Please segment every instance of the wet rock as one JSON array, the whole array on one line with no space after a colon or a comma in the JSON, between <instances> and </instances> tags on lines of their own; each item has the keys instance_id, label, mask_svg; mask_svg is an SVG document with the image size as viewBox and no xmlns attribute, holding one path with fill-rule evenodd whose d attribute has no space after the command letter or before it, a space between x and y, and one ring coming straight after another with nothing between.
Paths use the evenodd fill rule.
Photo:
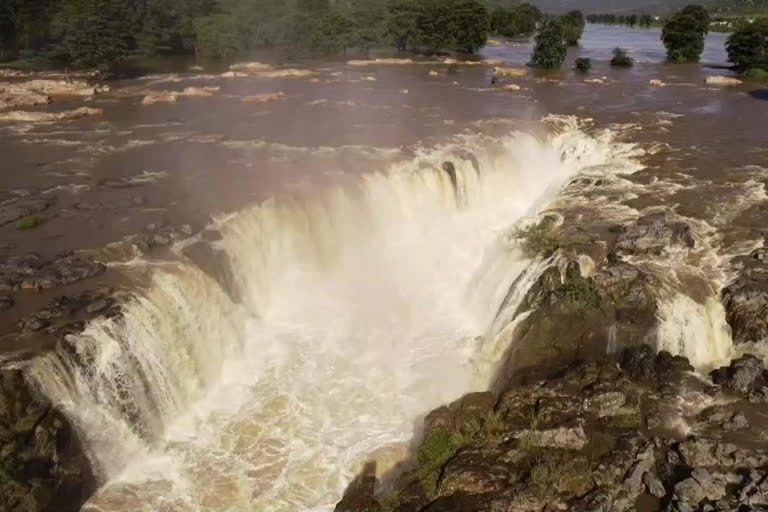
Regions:
<instances>
[{"instance_id":1,"label":"wet rock","mask_svg":"<svg viewBox=\"0 0 768 512\"><path fill-rule=\"evenodd\" d=\"M577 427L573 428L561 427L559 428L544 430L526 430L520 433L521 440L528 446L546 448L558 448L577 451L582 449L587 443L587 438L582 427Z\"/></svg>"},{"instance_id":2,"label":"wet rock","mask_svg":"<svg viewBox=\"0 0 768 512\"><path fill-rule=\"evenodd\" d=\"M457 494L481 494L503 490L511 484L514 479L507 465L502 461L490 458L475 450L462 451L450 460L444 468L438 485L437 492L439 496L451 496Z\"/></svg>"},{"instance_id":3,"label":"wet rock","mask_svg":"<svg viewBox=\"0 0 768 512\"><path fill-rule=\"evenodd\" d=\"M679 382L686 373L693 371L693 367L685 357L672 355L665 351L657 353L648 345L640 345L626 349L621 359L621 366L624 371L633 378L651 383L660 388L674 385Z\"/></svg>"},{"instance_id":4,"label":"wet rock","mask_svg":"<svg viewBox=\"0 0 768 512\"><path fill-rule=\"evenodd\" d=\"M715 384L721 385L725 388L740 394L747 395L760 391L768 382L765 365L761 360L754 356L750 355L745 355L740 358L732 361L728 367L722 367L711 372L710 376Z\"/></svg>"},{"instance_id":5,"label":"wet rock","mask_svg":"<svg viewBox=\"0 0 768 512\"><path fill-rule=\"evenodd\" d=\"M380 512L382 507L374 496L374 489L376 481L376 463L368 463L362 472L348 487L342 499L337 505L334 512Z\"/></svg>"},{"instance_id":6,"label":"wet rock","mask_svg":"<svg viewBox=\"0 0 768 512\"><path fill-rule=\"evenodd\" d=\"M633 224L625 225L620 227L616 243L616 251L632 254L652 254L659 255L673 246L685 248L691 248L695 247L696 242L692 228L688 223L670 218L664 215L653 214L642 217Z\"/></svg>"},{"instance_id":7,"label":"wet rock","mask_svg":"<svg viewBox=\"0 0 768 512\"><path fill-rule=\"evenodd\" d=\"M708 76L705 81L707 85L724 86L737 86L742 84L743 82L737 78L722 76Z\"/></svg>"},{"instance_id":8,"label":"wet rock","mask_svg":"<svg viewBox=\"0 0 768 512\"><path fill-rule=\"evenodd\" d=\"M34 313L26 316L20 320L19 325L22 329L34 331L38 331L54 325L62 326L62 324L71 325L74 317L84 314L90 316L100 313L106 313L108 309L116 305L117 301L112 296L112 291L107 289L86 292L74 297L61 296L51 300L48 305Z\"/></svg>"},{"instance_id":9,"label":"wet rock","mask_svg":"<svg viewBox=\"0 0 768 512\"><path fill-rule=\"evenodd\" d=\"M0 295L0 312L6 311L10 309L14 306L15 303L12 297L3 295Z\"/></svg>"},{"instance_id":10,"label":"wet rock","mask_svg":"<svg viewBox=\"0 0 768 512\"><path fill-rule=\"evenodd\" d=\"M642 479L645 486L648 492L652 495L660 499L666 496L666 491L660 479L653 473L647 470L643 475Z\"/></svg>"},{"instance_id":11,"label":"wet rock","mask_svg":"<svg viewBox=\"0 0 768 512\"><path fill-rule=\"evenodd\" d=\"M758 342L768 338L768 274L746 271L745 274L723 290L722 297L728 323L731 327L734 343Z\"/></svg>"},{"instance_id":12,"label":"wet rock","mask_svg":"<svg viewBox=\"0 0 768 512\"><path fill-rule=\"evenodd\" d=\"M693 478L689 478L676 484L674 488L675 497L682 502L694 508L696 508L700 502L706 498L705 492L701 485Z\"/></svg>"},{"instance_id":13,"label":"wet rock","mask_svg":"<svg viewBox=\"0 0 768 512\"><path fill-rule=\"evenodd\" d=\"M47 403L40 401L28 388L20 370L0 370L0 464L4 473L0 482L0 510L38 512L57 510L78 510L87 497L95 490L96 484L91 467L75 430L65 417Z\"/></svg>"},{"instance_id":14,"label":"wet rock","mask_svg":"<svg viewBox=\"0 0 768 512\"><path fill-rule=\"evenodd\" d=\"M739 469L760 467L768 463L768 455L762 450L748 450L735 445L718 441L711 439L695 438L681 442L676 449L685 464L691 467L717 467L727 469Z\"/></svg>"},{"instance_id":15,"label":"wet rock","mask_svg":"<svg viewBox=\"0 0 768 512\"><path fill-rule=\"evenodd\" d=\"M55 204L55 198L48 196L36 196L34 197L26 197L14 199L0 204L0 226L15 222L24 217L42 213Z\"/></svg>"}]
</instances>

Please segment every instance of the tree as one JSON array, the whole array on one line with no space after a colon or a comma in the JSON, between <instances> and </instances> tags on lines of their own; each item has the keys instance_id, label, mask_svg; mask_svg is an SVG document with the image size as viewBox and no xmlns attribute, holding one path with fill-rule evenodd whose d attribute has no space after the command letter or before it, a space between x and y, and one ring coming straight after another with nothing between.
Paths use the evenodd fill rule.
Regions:
<instances>
[{"instance_id":1,"label":"tree","mask_svg":"<svg viewBox=\"0 0 768 512\"><path fill-rule=\"evenodd\" d=\"M546 69L550 69L559 68L564 61L567 53L567 47L565 41L561 23L556 20L547 20L541 24L540 30L535 39L535 45L532 57L532 65L539 68Z\"/></svg>"},{"instance_id":2,"label":"tree","mask_svg":"<svg viewBox=\"0 0 768 512\"><path fill-rule=\"evenodd\" d=\"M739 28L728 38L726 45L729 61L733 63L736 70L743 73L752 70L763 70L768 71L768 18L764 18L753 21L753 23L746 24Z\"/></svg>"},{"instance_id":3,"label":"tree","mask_svg":"<svg viewBox=\"0 0 768 512\"><path fill-rule=\"evenodd\" d=\"M387 6L388 13L385 31L385 35L391 39L395 47L401 51L406 51L415 38L417 33L417 19L421 15L422 7L416 0L391 0Z\"/></svg>"},{"instance_id":4,"label":"tree","mask_svg":"<svg viewBox=\"0 0 768 512\"><path fill-rule=\"evenodd\" d=\"M577 45L583 33L585 26L585 19L581 11L574 10L559 18L559 21L561 25L566 43L571 46Z\"/></svg>"},{"instance_id":5,"label":"tree","mask_svg":"<svg viewBox=\"0 0 768 512\"><path fill-rule=\"evenodd\" d=\"M196 36L196 54L200 56L217 58L229 60L242 50L236 34L234 18L228 14L214 14L208 16L197 18L194 23Z\"/></svg>"},{"instance_id":6,"label":"tree","mask_svg":"<svg viewBox=\"0 0 768 512\"><path fill-rule=\"evenodd\" d=\"M591 70L592 64L591 59L587 58L577 58L575 61L575 69L583 73L587 73Z\"/></svg>"},{"instance_id":7,"label":"tree","mask_svg":"<svg viewBox=\"0 0 768 512\"><path fill-rule=\"evenodd\" d=\"M515 8L515 14L517 26L519 34L532 34L536 29L538 22L542 19L543 15L541 11L535 6L529 3L524 3Z\"/></svg>"},{"instance_id":8,"label":"tree","mask_svg":"<svg viewBox=\"0 0 768 512\"><path fill-rule=\"evenodd\" d=\"M456 19L452 11L453 5L443 0L422 0L423 7L419 12L416 19L415 45L429 53L436 53L442 49L455 47Z\"/></svg>"},{"instance_id":9,"label":"tree","mask_svg":"<svg viewBox=\"0 0 768 512\"><path fill-rule=\"evenodd\" d=\"M67 0L57 20L57 29L60 34L62 53L69 64L82 68L96 68L104 72L111 73L128 56L132 40L133 18L129 4L120 0Z\"/></svg>"},{"instance_id":10,"label":"tree","mask_svg":"<svg viewBox=\"0 0 768 512\"><path fill-rule=\"evenodd\" d=\"M628 55L626 50L618 47L613 50L613 57L611 61L610 60L610 65L616 67L631 67L633 64L633 59Z\"/></svg>"},{"instance_id":11,"label":"tree","mask_svg":"<svg viewBox=\"0 0 768 512\"><path fill-rule=\"evenodd\" d=\"M667 50L668 61L679 62L698 61L704 48L705 40L709 24L709 15L705 9L696 5L691 5L671 17L664 26L661 38Z\"/></svg>"},{"instance_id":12,"label":"tree","mask_svg":"<svg viewBox=\"0 0 768 512\"><path fill-rule=\"evenodd\" d=\"M319 28L317 32L318 36L316 47L328 53L336 53L342 49L346 55L347 50L353 43L353 36L356 28L354 23L348 17L338 10L334 9L323 16L320 22Z\"/></svg>"},{"instance_id":13,"label":"tree","mask_svg":"<svg viewBox=\"0 0 768 512\"><path fill-rule=\"evenodd\" d=\"M487 8L477 0L459 0L452 10L454 19L453 25L455 29L455 41L457 50L469 53L473 53L478 50L486 44L490 25L490 17Z\"/></svg>"}]
</instances>

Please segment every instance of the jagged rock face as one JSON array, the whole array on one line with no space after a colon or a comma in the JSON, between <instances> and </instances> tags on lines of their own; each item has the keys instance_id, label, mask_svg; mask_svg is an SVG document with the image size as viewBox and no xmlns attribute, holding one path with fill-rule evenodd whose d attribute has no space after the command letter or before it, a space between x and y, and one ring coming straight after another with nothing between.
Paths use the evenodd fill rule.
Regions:
<instances>
[{"instance_id":1,"label":"jagged rock face","mask_svg":"<svg viewBox=\"0 0 768 512\"><path fill-rule=\"evenodd\" d=\"M768 338L768 274L762 276L756 273L744 276L723 290L723 302L727 315L727 320L732 329L734 343L757 342Z\"/></svg>"},{"instance_id":2,"label":"jagged rock face","mask_svg":"<svg viewBox=\"0 0 768 512\"><path fill-rule=\"evenodd\" d=\"M0 511L29 512L76 511L97 487L90 465L75 431L64 415L47 404L40 402L30 394L20 370L1 370L0 375Z\"/></svg>"},{"instance_id":3,"label":"jagged rock face","mask_svg":"<svg viewBox=\"0 0 768 512\"><path fill-rule=\"evenodd\" d=\"M714 383L722 386L731 391L749 399L754 402L765 402L768 395L768 372L763 361L751 355L746 355L736 360L732 361L730 365L726 367L722 367L713 371L710 375Z\"/></svg>"},{"instance_id":4,"label":"jagged rock face","mask_svg":"<svg viewBox=\"0 0 768 512\"><path fill-rule=\"evenodd\" d=\"M505 389L494 402L490 393L475 393L429 414L425 421L424 437L417 451L416 468L402 475L380 499L381 510L404 512L484 512L491 511L524 512L564 510L579 512L618 512L631 510L704 511L751 510L768 504L768 439L757 434L746 417L762 414L759 407L744 400L710 407L706 405L727 401L720 388L694 377L687 359L636 346L622 354L620 367L608 360L571 366L552 379ZM699 409L686 412L678 408L679 421L692 426L688 436L651 426L650 416L671 401L676 403L710 395ZM734 361L729 369L752 367L752 359ZM352 508L336 509L350 512L365 510ZM738 430L728 428L737 423Z\"/></svg>"},{"instance_id":5,"label":"jagged rock face","mask_svg":"<svg viewBox=\"0 0 768 512\"><path fill-rule=\"evenodd\" d=\"M48 289L75 283L105 273L106 266L90 257L67 253L51 260L44 260L38 255L33 253L28 255L0 259L0 291L9 291L21 289Z\"/></svg>"},{"instance_id":6,"label":"jagged rock face","mask_svg":"<svg viewBox=\"0 0 768 512\"><path fill-rule=\"evenodd\" d=\"M513 383L545 377L574 362L603 357L606 353L620 349L619 343L624 347L641 344L656 321L657 301L654 291L659 285L656 279L631 265L614 259L605 261L589 278L583 278L576 261L569 262L563 276L557 268L551 268L546 271L528 293L520 309L534 310L518 328L514 343L506 355L496 379L495 389L503 389Z\"/></svg>"}]
</instances>

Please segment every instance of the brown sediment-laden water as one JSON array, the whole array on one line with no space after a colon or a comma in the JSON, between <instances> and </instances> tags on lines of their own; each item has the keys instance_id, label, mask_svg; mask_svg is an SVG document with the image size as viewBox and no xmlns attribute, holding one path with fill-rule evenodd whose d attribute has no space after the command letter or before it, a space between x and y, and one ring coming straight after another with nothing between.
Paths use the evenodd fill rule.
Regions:
<instances>
[{"instance_id":1,"label":"brown sediment-laden water","mask_svg":"<svg viewBox=\"0 0 768 512\"><path fill-rule=\"evenodd\" d=\"M626 343L645 342L686 357L700 373L727 363L735 353L729 315L720 297L744 266L740 261L761 247L768 219L766 114L760 84L716 85L707 77L727 75L723 34L709 34L701 65L666 65L658 30L588 25L580 47L571 50L564 70L544 73L527 68L531 41L500 42L481 50L482 61L396 59L241 65L228 72L197 70L119 81L97 94L56 96L50 105L16 107L1 112L0 267L0 353L7 367L20 368L31 388L72 422L99 483L82 510L251 510L268 511L331 510L362 465L374 456L385 471L403 459L425 413L468 392L489 390L502 367L525 368L529 357L514 352L519 326L535 313L529 298L547 271L567 265L558 250L536 255L524 247L514 230L546 218L564 232L580 234L580 273L587 278L609 251L643 275L642 292L653 298L645 316L601 329L589 349L617 354ZM628 70L609 68L610 53L616 45L627 48L637 64ZM588 76L568 68L579 55L594 59ZM619 274L595 273L605 287Z\"/></svg>"}]
</instances>

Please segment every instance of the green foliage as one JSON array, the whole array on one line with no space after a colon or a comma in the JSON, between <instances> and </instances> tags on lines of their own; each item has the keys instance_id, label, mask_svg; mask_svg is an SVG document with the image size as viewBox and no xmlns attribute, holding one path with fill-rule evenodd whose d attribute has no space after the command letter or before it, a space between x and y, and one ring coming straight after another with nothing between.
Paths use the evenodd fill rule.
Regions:
<instances>
[{"instance_id":1,"label":"green foliage","mask_svg":"<svg viewBox=\"0 0 768 512\"><path fill-rule=\"evenodd\" d=\"M428 53L436 53L442 50L456 50L470 52L474 52L485 44L490 27L490 16L484 5L478 0L418 0L419 7L416 12L414 33L411 38L413 47L420 49Z\"/></svg>"},{"instance_id":2,"label":"green foliage","mask_svg":"<svg viewBox=\"0 0 768 512\"><path fill-rule=\"evenodd\" d=\"M565 304L578 309L586 309L599 307L601 303L601 298L598 290L590 280L584 279L569 282L564 284L554 291L554 295L560 299Z\"/></svg>"},{"instance_id":3,"label":"green foliage","mask_svg":"<svg viewBox=\"0 0 768 512\"><path fill-rule=\"evenodd\" d=\"M575 68L579 71L583 73L587 73L591 70L592 66L591 59L587 58L577 58L575 62Z\"/></svg>"},{"instance_id":4,"label":"green foliage","mask_svg":"<svg viewBox=\"0 0 768 512\"><path fill-rule=\"evenodd\" d=\"M530 483L540 496L547 496L554 492L567 492L572 495L579 495L588 490L592 484L588 469L587 461L583 458L561 450L550 450L537 452L529 471Z\"/></svg>"},{"instance_id":5,"label":"green foliage","mask_svg":"<svg viewBox=\"0 0 768 512\"><path fill-rule=\"evenodd\" d=\"M419 446L417 455L418 467L416 470L416 475L428 497L434 497L441 466L446 462L456 453L457 447L454 443L454 439L450 432L443 429L435 429L428 434Z\"/></svg>"},{"instance_id":6,"label":"green foliage","mask_svg":"<svg viewBox=\"0 0 768 512\"><path fill-rule=\"evenodd\" d=\"M387 6L388 12L388 17L386 22L385 35L392 40L393 44L398 50L403 51L407 50L416 37L417 33L416 19L420 16L422 9L421 3L416 0L391 0Z\"/></svg>"},{"instance_id":7,"label":"green foliage","mask_svg":"<svg viewBox=\"0 0 768 512\"><path fill-rule=\"evenodd\" d=\"M708 32L709 22L709 14L703 7L696 5L690 5L670 18L664 25L661 38L667 51L668 60L675 62L697 62L704 48L705 37Z\"/></svg>"},{"instance_id":8,"label":"green foliage","mask_svg":"<svg viewBox=\"0 0 768 512\"><path fill-rule=\"evenodd\" d=\"M531 225L525 228L517 229L512 234L513 238L521 241L523 250L528 258L532 258L538 256L548 257L558 250L562 243L562 233L550 222L546 220L536 224Z\"/></svg>"},{"instance_id":9,"label":"green foliage","mask_svg":"<svg viewBox=\"0 0 768 512\"><path fill-rule=\"evenodd\" d=\"M60 36L60 53L69 64L84 68L96 68L103 71L109 72L128 56L131 43L134 14L126 3L120 0L65 0L62 12L57 20L56 29Z\"/></svg>"},{"instance_id":10,"label":"green foliage","mask_svg":"<svg viewBox=\"0 0 768 512\"><path fill-rule=\"evenodd\" d=\"M530 34L536 30L536 26L542 16L541 10L530 4L526 3L512 8L497 7L493 12L491 18L491 28L494 33L506 37L515 37Z\"/></svg>"},{"instance_id":11,"label":"green foliage","mask_svg":"<svg viewBox=\"0 0 768 512\"><path fill-rule=\"evenodd\" d=\"M540 30L535 39L535 45L532 57L532 65L538 68L545 69L555 69L560 67L564 61L567 53L567 48L564 37L562 26L557 20L548 20L542 23Z\"/></svg>"},{"instance_id":12,"label":"green foliage","mask_svg":"<svg viewBox=\"0 0 768 512\"><path fill-rule=\"evenodd\" d=\"M577 45L584 31L586 21L581 11L574 10L559 18L558 19L562 27L564 37L566 42L569 46L573 46Z\"/></svg>"},{"instance_id":13,"label":"green foliage","mask_svg":"<svg viewBox=\"0 0 768 512\"><path fill-rule=\"evenodd\" d=\"M457 50L470 53L474 53L486 44L488 33L490 29L490 16L486 7L478 1L474 0L460 0L455 5L453 9L453 14L455 30L455 44Z\"/></svg>"},{"instance_id":14,"label":"green foliage","mask_svg":"<svg viewBox=\"0 0 768 512\"><path fill-rule=\"evenodd\" d=\"M625 49L616 47L613 51L613 57L611 61L610 60L610 65L616 67L631 67L633 64L633 59L630 57Z\"/></svg>"},{"instance_id":15,"label":"green foliage","mask_svg":"<svg viewBox=\"0 0 768 512\"><path fill-rule=\"evenodd\" d=\"M632 27L636 25L643 27L649 27L655 22L652 16L648 14L637 15L637 14L626 15L608 14L589 14L586 19L591 23L613 24L626 25Z\"/></svg>"},{"instance_id":16,"label":"green foliage","mask_svg":"<svg viewBox=\"0 0 768 512\"><path fill-rule=\"evenodd\" d=\"M735 69L740 72L746 72L756 70L762 70L768 73L768 18L762 18L741 27L728 38L726 46L730 62L734 64Z\"/></svg>"},{"instance_id":17,"label":"green foliage","mask_svg":"<svg viewBox=\"0 0 768 512\"><path fill-rule=\"evenodd\" d=\"M43 224L45 220L41 217L36 215L28 215L17 220L15 225L17 229L22 230L29 230L38 227Z\"/></svg>"}]
</instances>

